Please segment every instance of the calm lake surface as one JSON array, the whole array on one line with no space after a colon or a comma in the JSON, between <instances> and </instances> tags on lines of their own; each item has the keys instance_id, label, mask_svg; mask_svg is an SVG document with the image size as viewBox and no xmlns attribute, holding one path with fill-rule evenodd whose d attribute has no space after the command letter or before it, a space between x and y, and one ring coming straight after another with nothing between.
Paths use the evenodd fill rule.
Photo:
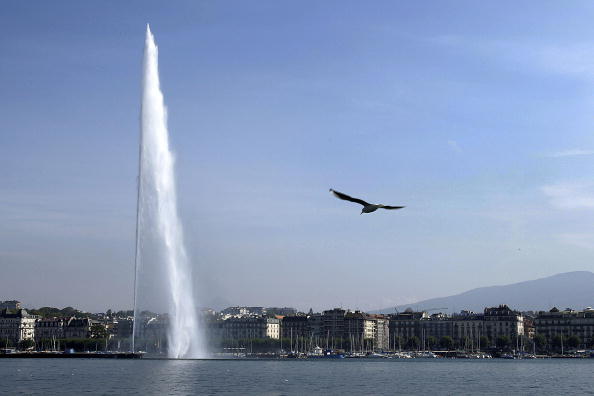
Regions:
<instances>
[{"instance_id":1,"label":"calm lake surface","mask_svg":"<svg viewBox=\"0 0 594 396\"><path fill-rule=\"evenodd\" d=\"M24 359L0 359L0 394L139 394L262 395L300 395L309 394L340 395L445 394L594 394L594 359L498 360L425 359L405 360L368 360L360 359L326 360L196 361L148 360Z\"/></svg>"}]
</instances>

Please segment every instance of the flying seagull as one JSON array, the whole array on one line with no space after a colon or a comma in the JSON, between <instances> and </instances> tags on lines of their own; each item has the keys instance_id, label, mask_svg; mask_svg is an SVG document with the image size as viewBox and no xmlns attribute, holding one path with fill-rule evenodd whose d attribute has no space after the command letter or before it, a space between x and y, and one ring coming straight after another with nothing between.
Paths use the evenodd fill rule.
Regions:
<instances>
[{"instance_id":1,"label":"flying seagull","mask_svg":"<svg viewBox=\"0 0 594 396\"><path fill-rule=\"evenodd\" d=\"M336 197L342 200L345 200L357 203L363 205L362 209L361 214L366 213L370 213L375 211L380 208L393 210L394 209L401 209L405 206L389 206L381 204L371 204L358 198L354 198L350 196L340 192L330 189L329 191L333 193Z\"/></svg>"}]
</instances>

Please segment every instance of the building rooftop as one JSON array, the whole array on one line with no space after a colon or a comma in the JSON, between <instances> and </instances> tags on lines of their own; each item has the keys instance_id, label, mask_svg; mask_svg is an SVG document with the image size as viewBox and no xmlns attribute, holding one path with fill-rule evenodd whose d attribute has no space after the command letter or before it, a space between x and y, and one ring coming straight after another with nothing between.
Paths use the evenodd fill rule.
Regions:
<instances>
[{"instance_id":1,"label":"building rooftop","mask_svg":"<svg viewBox=\"0 0 594 396\"><path fill-rule=\"evenodd\" d=\"M5 318L38 318L36 317L38 316L29 314L26 309L20 309L15 312L13 312L5 308L1 311L0 312L0 317Z\"/></svg>"}]
</instances>

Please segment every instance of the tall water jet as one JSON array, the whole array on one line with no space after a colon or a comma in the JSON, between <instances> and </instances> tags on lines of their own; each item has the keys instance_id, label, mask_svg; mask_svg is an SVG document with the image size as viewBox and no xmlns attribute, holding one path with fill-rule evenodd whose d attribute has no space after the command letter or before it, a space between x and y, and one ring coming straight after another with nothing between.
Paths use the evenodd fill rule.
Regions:
<instances>
[{"instance_id":1,"label":"tall water jet","mask_svg":"<svg viewBox=\"0 0 594 396\"><path fill-rule=\"evenodd\" d=\"M167 120L167 112L160 86L158 67L158 50L148 24L147 25L143 65L140 146L137 217L134 310L134 323L132 347L135 350L134 339L139 332L139 276L142 272L145 259L157 260L166 275L166 293L169 327L167 333L168 354L170 358L200 358L206 355L203 338L199 326L189 264L184 244L183 232L178 214L174 170L174 159L169 147ZM145 239L150 239L150 245L145 243Z\"/></svg>"}]
</instances>

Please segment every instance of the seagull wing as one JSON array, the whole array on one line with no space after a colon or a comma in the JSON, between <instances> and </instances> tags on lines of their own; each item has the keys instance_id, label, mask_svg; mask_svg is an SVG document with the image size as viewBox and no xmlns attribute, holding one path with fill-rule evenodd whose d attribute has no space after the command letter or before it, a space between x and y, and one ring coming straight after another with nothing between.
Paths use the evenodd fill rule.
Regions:
<instances>
[{"instance_id":1,"label":"seagull wing","mask_svg":"<svg viewBox=\"0 0 594 396\"><path fill-rule=\"evenodd\" d=\"M345 200L353 202L366 206L370 205L370 204L360 199L351 197L351 196L342 193L331 189L329 191L333 193L336 197L342 200Z\"/></svg>"},{"instance_id":2,"label":"seagull wing","mask_svg":"<svg viewBox=\"0 0 594 396\"><path fill-rule=\"evenodd\" d=\"M385 209L392 210L397 209L401 209L405 207L406 206L388 206L382 205L381 207Z\"/></svg>"}]
</instances>

